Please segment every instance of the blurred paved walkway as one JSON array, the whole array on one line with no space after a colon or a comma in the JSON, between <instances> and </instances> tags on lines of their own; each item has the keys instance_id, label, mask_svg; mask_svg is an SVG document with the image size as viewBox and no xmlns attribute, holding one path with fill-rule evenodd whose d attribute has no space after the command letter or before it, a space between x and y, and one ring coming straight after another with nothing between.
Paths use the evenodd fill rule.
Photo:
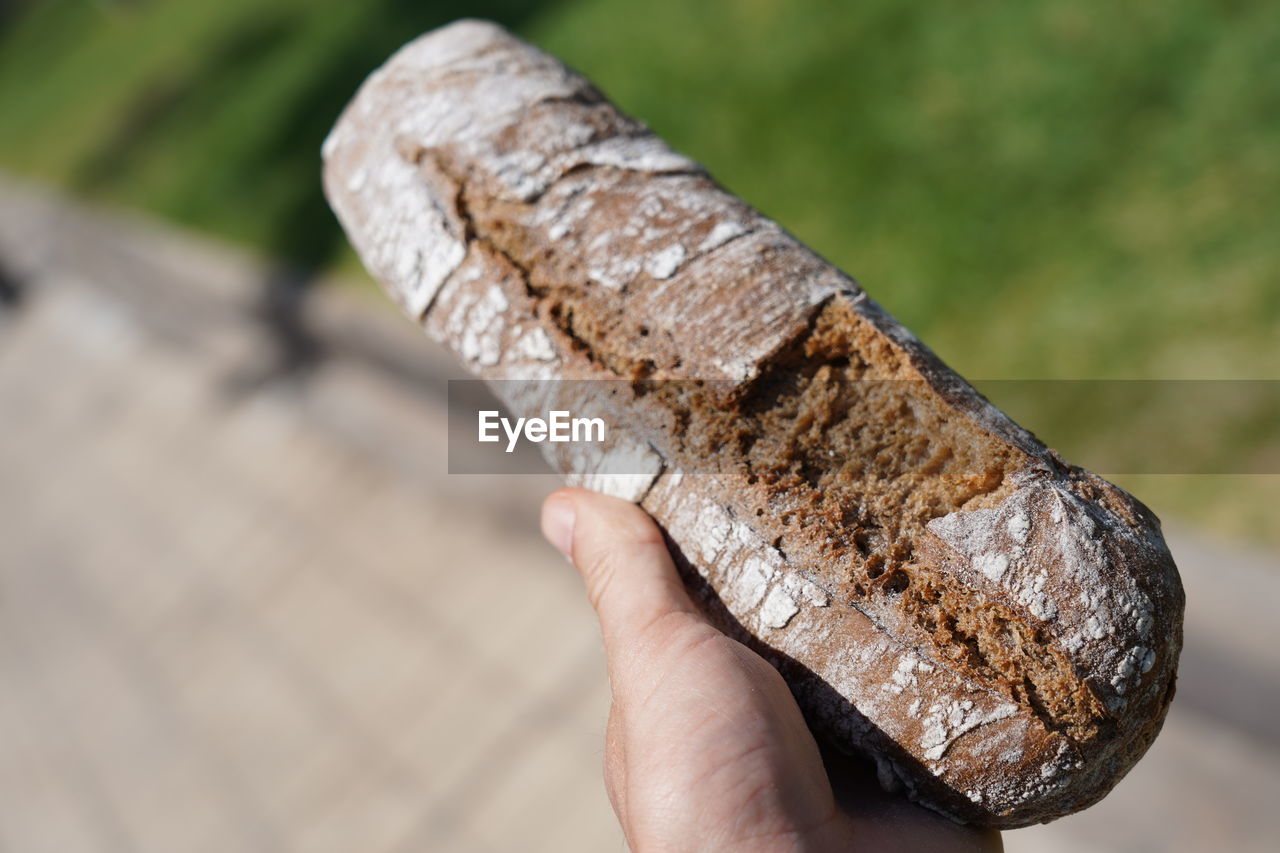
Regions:
<instances>
[{"instance_id":1,"label":"blurred paved walkway","mask_svg":"<svg viewBox=\"0 0 1280 853\"><path fill-rule=\"evenodd\" d=\"M275 345L253 318L266 272L246 258L142 223L102 219L0 181L0 259L27 281L17 309L0 310L0 851L602 851L623 849L598 775L608 695L593 622L572 572L536 536L534 507L552 479L450 477L443 472L442 378L461 375L406 322L347 292L326 291L307 308L321 356L303 376L262 374ZM1174 528L1170 537L1192 600L1180 693L1163 736L1111 797L1082 815L1005 836L1009 851L1273 850L1280 835L1280 633L1271 611L1280 597L1280 559L1199 539Z\"/></svg>"}]
</instances>

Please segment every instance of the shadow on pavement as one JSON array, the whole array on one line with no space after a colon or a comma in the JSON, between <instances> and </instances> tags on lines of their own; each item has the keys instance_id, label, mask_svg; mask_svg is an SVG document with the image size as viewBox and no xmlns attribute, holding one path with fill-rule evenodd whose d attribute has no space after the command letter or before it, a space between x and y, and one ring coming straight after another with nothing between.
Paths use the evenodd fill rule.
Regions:
<instances>
[{"instance_id":1,"label":"shadow on pavement","mask_svg":"<svg viewBox=\"0 0 1280 853\"><path fill-rule=\"evenodd\" d=\"M266 255L281 261L261 282L261 296L252 318L263 325L275 342L272 360L228 381L228 391L237 397L276 380L305 378L325 357L325 349L304 321L307 296L321 272L332 264L346 241L321 192L319 151L324 137L362 80L400 46L423 32L462 17L488 17L516 30L557 1L481 0L472 3L462 0L377 0L354 13L331 10L350 24L337 35L316 36L310 21L299 21L296 13L268 12L222 34L215 46L202 52L203 59L172 77L156 80L122 112L114 131L75 175L74 187L82 193L95 194L128 179L147 156L153 142L168 135L195 132L211 118L229 114L254 87L276 85L321 42L329 48L322 61L310 60L317 71L294 81L286 115L280 116L269 127L245 126L244 133L228 143L227 162L236 164L234 175L220 174L216 163L195 179L172 204L196 206L202 197L232 192L244 195L251 209L256 196L266 205L267 232L262 240Z\"/></svg>"}]
</instances>

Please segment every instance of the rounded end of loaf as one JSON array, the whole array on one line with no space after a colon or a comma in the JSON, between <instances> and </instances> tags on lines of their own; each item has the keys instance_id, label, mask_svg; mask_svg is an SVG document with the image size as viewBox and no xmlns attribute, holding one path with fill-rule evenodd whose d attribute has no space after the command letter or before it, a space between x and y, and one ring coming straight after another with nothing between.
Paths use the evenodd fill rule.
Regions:
<instances>
[{"instance_id":1,"label":"rounded end of loaf","mask_svg":"<svg viewBox=\"0 0 1280 853\"><path fill-rule=\"evenodd\" d=\"M1030 630L1017 635L1017 642L1041 645L1022 649L1035 659L1018 667L999 657L1010 637L982 636L994 624L1007 631L1002 621L963 620L955 635L967 645L968 656L956 665L972 677L1009 696L1019 709L1007 719L967 730L934 762L927 750L914 750L900 774L912 798L965 823L1008 829L1046 822L1082 810L1102 799L1148 750L1161 728L1175 691L1185 600L1180 578L1155 516L1133 497L1093 474L1055 462L1054 468L1036 466L1020 477L1018 486L995 507L947 516L929 530L935 541L924 553L937 572L962 577L981 588L982 602L1002 601L1018 610Z\"/></svg>"}]
</instances>

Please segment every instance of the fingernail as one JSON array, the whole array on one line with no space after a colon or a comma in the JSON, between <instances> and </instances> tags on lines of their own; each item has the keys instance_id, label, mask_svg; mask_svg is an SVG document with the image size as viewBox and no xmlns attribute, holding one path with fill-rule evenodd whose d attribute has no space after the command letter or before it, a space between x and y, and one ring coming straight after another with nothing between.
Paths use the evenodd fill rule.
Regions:
<instances>
[{"instance_id":1,"label":"fingernail","mask_svg":"<svg viewBox=\"0 0 1280 853\"><path fill-rule=\"evenodd\" d=\"M572 551L575 514L572 502L568 500L552 499L545 504L542 515L542 528L544 536L567 558L572 559Z\"/></svg>"}]
</instances>

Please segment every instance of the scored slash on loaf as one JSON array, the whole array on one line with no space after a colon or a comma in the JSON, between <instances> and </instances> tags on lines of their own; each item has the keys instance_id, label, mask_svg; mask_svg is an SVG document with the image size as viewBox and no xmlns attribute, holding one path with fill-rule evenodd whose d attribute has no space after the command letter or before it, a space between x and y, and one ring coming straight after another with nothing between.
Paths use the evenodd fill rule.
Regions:
<instances>
[{"instance_id":1,"label":"scored slash on loaf","mask_svg":"<svg viewBox=\"0 0 1280 853\"><path fill-rule=\"evenodd\" d=\"M695 596L712 619L778 666L815 729L840 747L873 756L883 782L958 820L1005 828L1043 821L1083 808L1103 796L1150 746L1171 700L1181 639L1183 592L1154 514L1126 492L1066 462L981 397L848 278L617 109L582 77L491 23L464 20L414 40L369 77L324 145L326 194L365 263L401 307L494 388L518 417L588 403L586 387L604 387L616 418L604 453L543 444L553 465L572 481L638 501L662 525Z\"/></svg>"}]
</instances>

